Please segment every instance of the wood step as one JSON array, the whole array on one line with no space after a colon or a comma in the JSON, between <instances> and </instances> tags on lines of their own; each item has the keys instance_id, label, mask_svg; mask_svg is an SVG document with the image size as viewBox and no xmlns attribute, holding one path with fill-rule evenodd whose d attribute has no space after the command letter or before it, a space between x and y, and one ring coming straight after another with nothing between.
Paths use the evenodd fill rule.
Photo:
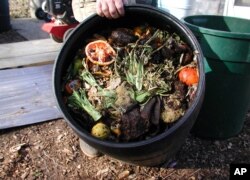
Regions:
<instances>
[{"instance_id":1,"label":"wood step","mask_svg":"<svg viewBox=\"0 0 250 180\"><path fill-rule=\"evenodd\" d=\"M20 68L0 70L0 86L1 90L0 97L0 129L20 126L42 122L60 118L63 117L57 108L55 99L53 94L52 87L52 74L53 64L48 64L48 65Z\"/></svg>"},{"instance_id":2,"label":"wood step","mask_svg":"<svg viewBox=\"0 0 250 180\"><path fill-rule=\"evenodd\" d=\"M44 39L40 40L36 40L20 42L16 43L0 44L0 69L7 68L17 67L22 66L26 66L44 64L53 63L62 46L62 44L54 42L52 39Z\"/></svg>"}]
</instances>

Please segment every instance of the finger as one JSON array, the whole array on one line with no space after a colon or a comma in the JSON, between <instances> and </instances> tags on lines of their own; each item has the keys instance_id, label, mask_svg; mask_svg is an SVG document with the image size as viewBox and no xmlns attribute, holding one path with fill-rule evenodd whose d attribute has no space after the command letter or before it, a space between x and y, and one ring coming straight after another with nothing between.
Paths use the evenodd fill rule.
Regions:
<instances>
[{"instance_id":1,"label":"finger","mask_svg":"<svg viewBox=\"0 0 250 180\"><path fill-rule=\"evenodd\" d=\"M119 15L120 16L124 16L125 13L124 8L124 4L126 0L116 0L115 3L116 8Z\"/></svg>"},{"instance_id":2,"label":"finger","mask_svg":"<svg viewBox=\"0 0 250 180\"><path fill-rule=\"evenodd\" d=\"M102 11L102 5L99 0L98 2L97 0L96 7L96 11L99 16L104 17L104 15Z\"/></svg>"},{"instance_id":3,"label":"finger","mask_svg":"<svg viewBox=\"0 0 250 180\"><path fill-rule=\"evenodd\" d=\"M103 2L102 5L101 10L105 17L109 18L113 18L112 17L109 12L109 7L107 3L105 2Z\"/></svg>"},{"instance_id":4,"label":"finger","mask_svg":"<svg viewBox=\"0 0 250 180\"><path fill-rule=\"evenodd\" d=\"M116 0L111 0L107 2L109 3L108 4L109 12L112 18L118 18L120 16L117 10L116 4L115 3L119 0L114 1Z\"/></svg>"}]
</instances>

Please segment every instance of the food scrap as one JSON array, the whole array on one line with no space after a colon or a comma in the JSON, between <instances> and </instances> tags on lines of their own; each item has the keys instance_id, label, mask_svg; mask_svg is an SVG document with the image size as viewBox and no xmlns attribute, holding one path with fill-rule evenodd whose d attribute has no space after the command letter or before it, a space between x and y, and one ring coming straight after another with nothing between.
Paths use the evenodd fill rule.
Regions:
<instances>
[{"instance_id":1,"label":"food scrap","mask_svg":"<svg viewBox=\"0 0 250 180\"><path fill-rule=\"evenodd\" d=\"M177 34L148 25L144 25L128 28L119 28L103 33L90 37L91 41L86 41L76 55L64 77L63 88L64 99L73 117L80 119L85 126L86 130L95 137L104 140L119 142L128 142L137 141L150 138L168 130L183 116L192 103L199 81L199 71L197 64L196 55L189 45Z\"/></svg>"},{"instance_id":2,"label":"food scrap","mask_svg":"<svg viewBox=\"0 0 250 180\"><path fill-rule=\"evenodd\" d=\"M184 83L189 86L195 84L197 84L199 80L199 76L197 68L188 67L184 67L184 68L180 70L179 75L179 77L180 81Z\"/></svg>"}]
</instances>

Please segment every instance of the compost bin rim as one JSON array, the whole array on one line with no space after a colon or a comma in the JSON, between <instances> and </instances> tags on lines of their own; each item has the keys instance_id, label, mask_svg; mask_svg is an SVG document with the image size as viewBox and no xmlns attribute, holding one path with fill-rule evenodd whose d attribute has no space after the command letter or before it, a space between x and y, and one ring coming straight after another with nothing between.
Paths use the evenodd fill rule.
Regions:
<instances>
[{"instance_id":1,"label":"compost bin rim","mask_svg":"<svg viewBox=\"0 0 250 180\"><path fill-rule=\"evenodd\" d=\"M192 28L193 31L196 31L204 33L204 34L213 35L220 37L225 37L235 39L242 39L246 40L250 39L250 33L249 33L231 32L219 30L208 28L200 26L198 26L187 21L185 21L189 18L193 18L202 17L200 18L209 17L217 17L230 18L237 19L245 21L249 21L250 24L250 21L246 19L242 18L235 17L231 16L211 15L191 15L183 18L182 19L183 22Z\"/></svg>"}]
</instances>

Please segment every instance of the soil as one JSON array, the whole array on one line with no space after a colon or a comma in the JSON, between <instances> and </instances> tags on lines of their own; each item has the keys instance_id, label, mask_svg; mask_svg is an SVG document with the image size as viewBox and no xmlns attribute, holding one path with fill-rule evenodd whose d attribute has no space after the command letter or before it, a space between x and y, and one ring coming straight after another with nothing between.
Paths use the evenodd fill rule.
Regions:
<instances>
[{"instance_id":1,"label":"soil","mask_svg":"<svg viewBox=\"0 0 250 180\"><path fill-rule=\"evenodd\" d=\"M44 123L30 126L5 130L1 130L0 169L0 178L7 179L15 178L20 179L148 179L152 180L161 179L228 179L229 175L229 163L250 163L250 159L249 155L250 151L250 114L248 114L243 130L240 134L230 139L221 141L203 140L191 135L187 138L185 143L171 162L160 167L143 167L126 164L111 158L105 155L95 158L89 158L82 153L79 147L78 137L63 119L60 119Z\"/></svg>"},{"instance_id":2,"label":"soil","mask_svg":"<svg viewBox=\"0 0 250 180\"><path fill-rule=\"evenodd\" d=\"M105 155L95 158L90 158L83 154L79 147L79 138L69 126L64 119L59 119L43 123L22 127L3 130L0 130L0 179L77 179L132 179L140 180L145 179L149 180L172 179L188 179L192 180L199 179L229 179L229 167L231 163L246 163L250 164L250 110L246 116L245 123L241 133L234 137L224 140L207 140L198 138L191 134L187 137L186 141L171 162L158 167L144 167L127 164L111 158ZM8 31L0 34L0 43L9 43L23 41L26 39L13 30Z\"/></svg>"}]
</instances>

